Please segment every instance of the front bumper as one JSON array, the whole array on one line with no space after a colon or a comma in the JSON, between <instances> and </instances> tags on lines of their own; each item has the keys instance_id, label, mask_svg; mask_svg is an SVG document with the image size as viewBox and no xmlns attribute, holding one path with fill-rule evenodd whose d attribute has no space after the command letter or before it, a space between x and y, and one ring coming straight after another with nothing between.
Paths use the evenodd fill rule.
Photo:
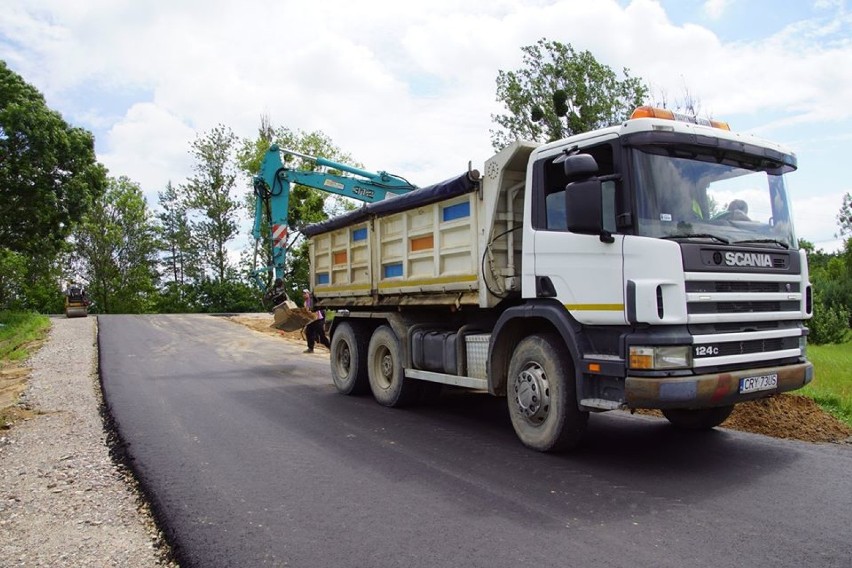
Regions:
<instances>
[{"instance_id":1,"label":"front bumper","mask_svg":"<svg viewBox=\"0 0 852 568\"><path fill-rule=\"evenodd\" d=\"M792 365L735 371L725 373L669 378L627 377L625 381L625 403L628 408L703 408L730 405L736 403L765 397L779 393L798 389L809 383L813 377L813 365L808 362ZM769 375L777 373L777 388L744 394L738 393L741 378Z\"/></svg>"}]
</instances>

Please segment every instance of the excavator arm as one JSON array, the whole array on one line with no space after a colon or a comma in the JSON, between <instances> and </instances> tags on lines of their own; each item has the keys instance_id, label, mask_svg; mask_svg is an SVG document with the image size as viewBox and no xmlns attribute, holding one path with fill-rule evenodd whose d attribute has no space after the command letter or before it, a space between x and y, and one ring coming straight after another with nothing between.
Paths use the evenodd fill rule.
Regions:
<instances>
[{"instance_id":1,"label":"excavator arm","mask_svg":"<svg viewBox=\"0 0 852 568\"><path fill-rule=\"evenodd\" d=\"M255 282L262 291L266 286L263 276L274 271L274 279L283 281L288 231L290 190L293 184L300 185L366 202L380 201L391 195L406 193L418 188L405 179L385 172L372 172L319 157L313 157L289 150L283 150L273 144L267 151L262 162L259 174L254 178L254 190L256 197L256 204L253 235L257 242L263 238L265 220L268 227L271 251L271 265L253 270ZM286 167L282 159L282 153L307 160L324 169L315 171L297 170ZM271 290L266 290L264 298L271 299L278 295ZM331 173L325 169L337 170L343 174Z\"/></svg>"}]
</instances>

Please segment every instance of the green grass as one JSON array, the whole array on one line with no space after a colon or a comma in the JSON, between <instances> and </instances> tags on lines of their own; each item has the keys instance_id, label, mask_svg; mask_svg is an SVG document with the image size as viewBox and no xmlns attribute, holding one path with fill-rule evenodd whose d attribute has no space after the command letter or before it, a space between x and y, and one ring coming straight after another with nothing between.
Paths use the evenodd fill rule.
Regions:
<instances>
[{"instance_id":1,"label":"green grass","mask_svg":"<svg viewBox=\"0 0 852 568\"><path fill-rule=\"evenodd\" d=\"M30 349L35 342L43 338L50 326L50 321L48 317L39 314L18 312L0 311L0 363L25 360L30 354Z\"/></svg>"},{"instance_id":2,"label":"green grass","mask_svg":"<svg viewBox=\"0 0 852 568\"><path fill-rule=\"evenodd\" d=\"M808 357L815 366L815 377L812 383L796 393L813 398L822 408L852 427L852 342L848 341L842 344L808 345Z\"/></svg>"}]
</instances>

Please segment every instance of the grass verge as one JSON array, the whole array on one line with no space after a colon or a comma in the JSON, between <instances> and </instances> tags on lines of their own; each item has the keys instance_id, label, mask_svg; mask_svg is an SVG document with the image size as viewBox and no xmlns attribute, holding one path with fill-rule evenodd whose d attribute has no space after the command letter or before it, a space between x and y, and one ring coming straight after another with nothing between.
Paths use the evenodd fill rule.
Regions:
<instances>
[{"instance_id":1,"label":"grass verge","mask_svg":"<svg viewBox=\"0 0 852 568\"><path fill-rule=\"evenodd\" d=\"M50 326L50 322L47 316L31 313L0 311L0 365L22 361L29 357L31 351L45 336Z\"/></svg>"},{"instance_id":2,"label":"grass verge","mask_svg":"<svg viewBox=\"0 0 852 568\"><path fill-rule=\"evenodd\" d=\"M6 428L19 419L26 418L32 414L32 410L21 406L18 398L25 388L30 370L22 364L41 344L50 326L50 320L45 316L29 313L0 311L0 429Z\"/></svg>"},{"instance_id":3,"label":"grass verge","mask_svg":"<svg viewBox=\"0 0 852 568\"><path fill-rule=\"evenodd\" d=\"M821 407L848 425L852 427L852 342L846 342L842 344L808 345L808 357L815 366L815 377L813 382L798 392L811 398Z\"/></svg>"}]
</instances>

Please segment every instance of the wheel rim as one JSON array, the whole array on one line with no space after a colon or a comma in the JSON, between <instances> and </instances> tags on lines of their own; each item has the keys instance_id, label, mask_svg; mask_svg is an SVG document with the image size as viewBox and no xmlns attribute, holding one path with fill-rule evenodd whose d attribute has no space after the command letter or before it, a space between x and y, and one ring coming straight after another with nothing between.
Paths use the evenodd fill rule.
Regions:
<instances>
[{"instance_id":1,"label":"wheel rim","mask_svg":"<svg viewBox=\"0 0 852 568\"><path fill-rule=\"evenodd\" d=\"M351 369L351 352L348 344L345 341L340 343L336 354L335 363L337 367L339 376L348 377Z\"/></svg>"},{"instance_id":2,"label":"wheel rim","mask_svg":"<svg viewBox=\"0 0 852 568\"><path fill-rule=\"evenodd\" d=\"M391 387L394 371L394 362L393 357L389 349L384 346L380 346L376 353L375 376L377 384L383 389L387 389Z\"/></svg>"},{"instance_id":3,"label":"wheel rim","mask_svg":"<svg viewBox=\"0 0 852 568\"><path fill-rule=\"evenodd\" d=\"M531 424L537 426L545 422L549 414L551 405L549 383L543 368L536 363L529 363L513 380L514 401L518 412L523 417Z\"/></svg>"}]
</instances>

